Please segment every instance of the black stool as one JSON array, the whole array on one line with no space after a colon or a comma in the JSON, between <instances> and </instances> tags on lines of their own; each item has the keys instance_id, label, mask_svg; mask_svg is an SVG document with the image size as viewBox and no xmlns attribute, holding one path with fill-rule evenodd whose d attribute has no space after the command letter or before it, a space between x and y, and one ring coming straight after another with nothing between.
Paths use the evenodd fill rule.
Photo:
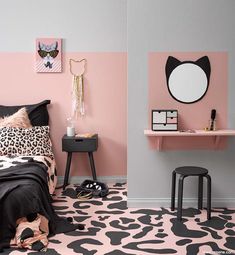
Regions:
<instances>
[{"instance_id":1,"label":"black stool","mask_svg":"<svg viewBox=\"0 0 235 255\"><path fill-rule=\"evenodd\" d=\"M180 220L182 219L182 212L183 186L184 178L190 176L197 176L199 177L198 184L198 209L202 209L203 199L203 177L207 177L207 219L209 220L211 217L211 178L209 174L208 175L208 170L204 168L192 166L185 166L183 167L179 167L175 169L172 173L172 182L171 203L171 210L175 210L175 190L176 178L176 174L180 175L179 179L178 188L178 202L177 219Z\"/></svg>"}]
</instances>

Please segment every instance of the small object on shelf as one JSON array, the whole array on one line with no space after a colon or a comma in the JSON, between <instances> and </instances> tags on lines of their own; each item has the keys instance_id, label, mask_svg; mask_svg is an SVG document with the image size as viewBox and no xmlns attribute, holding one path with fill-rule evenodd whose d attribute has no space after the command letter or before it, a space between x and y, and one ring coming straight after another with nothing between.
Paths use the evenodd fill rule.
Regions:
<instances>
[{"instance_id":1,"label":"small object on shelf","mask_svg":"<svg viewBox=\"0 0 235 255\"><path fill-rule=\"evenodd\" d=\"M215 126L216 121L215 117L216 119L216 111L217 110L213 109L212 108L211 113L210 127L209 130L211 131L215 131L216 129L216 124Z\"/></svg>"},{"instance_id":2,"label":"small object on shelf","mask_svg":"<svg viewBox=\"0 0 235 255\"><path fill-rule=\"evenodd\" d=\"M96 134L92 133L84 133L82 134L78 134L74 135L77 137L84 138L90 138L94 136Z\"/></svg>"},{"instance_id":3,"label":"small object on shelf","mask_svg":"<svg viewBox=\"0 0 235 255\"><path fill-rule=\"evenodd\" d=\"M177 131L178 129L178 111L176 110L152 110L152 130L155 131Z\"/></svg>"},{"instance_id":4,"label":"small object on shelf","mask_svg":"<svg viewBox=\"0 0 235 255\"><path fill-rule=\"evenodd\" d=\"M179 130L179 132L184 132L191 133L195 133L195 130L190 129L188 130Z\"/></svg>"}]
</instances>

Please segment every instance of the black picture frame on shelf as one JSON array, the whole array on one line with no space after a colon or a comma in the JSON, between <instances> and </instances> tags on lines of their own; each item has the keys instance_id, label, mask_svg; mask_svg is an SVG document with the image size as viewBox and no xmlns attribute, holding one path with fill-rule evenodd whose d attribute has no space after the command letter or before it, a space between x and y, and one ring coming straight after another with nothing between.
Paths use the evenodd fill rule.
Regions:
<instances>
[{"instance_id":1,"label":"black picture frame on shelf","mask_svg":"<svg viewBox=\"0 0 235 255\"><path fill-rule=\"evenodd\" d=\"M159 109L154 109L152 110L151 119L151 127L152 131L178 131L178 110L172 109L165 110Z\"/></svg>"}]
</instances>

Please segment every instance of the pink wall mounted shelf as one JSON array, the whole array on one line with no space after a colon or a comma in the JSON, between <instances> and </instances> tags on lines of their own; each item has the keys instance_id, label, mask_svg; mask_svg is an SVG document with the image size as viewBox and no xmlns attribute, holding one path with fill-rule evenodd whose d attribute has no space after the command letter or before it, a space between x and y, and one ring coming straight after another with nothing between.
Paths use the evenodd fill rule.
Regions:
<instances>
[{"instance_id":1,"label":"pink wall mounted shelf","mask_svg":"<svg viewBox=\"0 0 235 255\"><path fill-rule=\"evenodd\" d=\"M202 137L200 138L207 137L212 137L214 140L213 146L215 150L219 148L220 140L227 137L235 136L235 130L224 130L210 131L198 130L194 130L194 132L187 131L181 132L183 131L160 131L144 130L144 135L154 138L156 143L156 149L160 151L161 150L163 149L163 142L164 138L176 137L180 138L181 137L186 137L195 138Z\"/></svg>"}]
</instances>

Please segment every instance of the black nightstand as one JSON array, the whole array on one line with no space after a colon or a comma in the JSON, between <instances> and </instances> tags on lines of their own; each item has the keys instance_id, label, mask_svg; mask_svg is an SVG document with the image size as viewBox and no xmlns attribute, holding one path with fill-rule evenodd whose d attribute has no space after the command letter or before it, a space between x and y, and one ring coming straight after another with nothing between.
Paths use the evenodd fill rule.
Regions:
<instances>
[{"instance_id":1,"label":"black nightstand","mask_svg":"<svg viewBox=\"0 0 235 255\"><path fill-rule=\"evenodd\" d=\"M63 189L68 185L68 181L69 177L72 154L74 152L87 152L89 157L90 164L93 178L93 180L97 180L96 173L95 165L93 156L93 152L97 150L98 146L98 134L96 134L91 137L87 138L81 137L70 137L66 135L63 136L62 141L62 151L68 152L67 153L67 160L65 174L64 180Z\"/></svg>"}]
</instances>

